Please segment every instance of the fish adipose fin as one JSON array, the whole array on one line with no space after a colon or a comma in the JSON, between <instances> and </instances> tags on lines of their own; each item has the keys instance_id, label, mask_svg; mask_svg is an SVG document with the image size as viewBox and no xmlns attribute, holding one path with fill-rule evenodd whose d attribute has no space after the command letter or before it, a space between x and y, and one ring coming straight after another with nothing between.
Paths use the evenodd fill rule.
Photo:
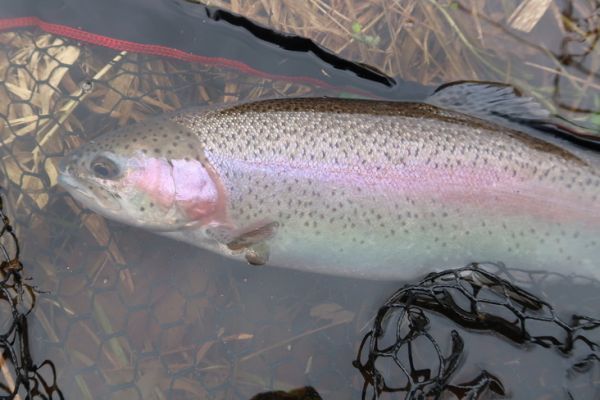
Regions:
<instances>
[{"instance_id":1,"label":"fish adipose fin","mask_svg":"<svg viewBox=\"0 0 600 400\"><path fill-rule=\"evenodd\" d=\"M524 95L516 88L510 85L492 82L480 82L460 81L441 85L425 102L440 108L466 114L504 126L519 130L536 130L531 133L545 133L595 151L600 151L600 137L591 133L582 132L570 122L552 114L533 98Z\"/></svg>"}]
</instances>

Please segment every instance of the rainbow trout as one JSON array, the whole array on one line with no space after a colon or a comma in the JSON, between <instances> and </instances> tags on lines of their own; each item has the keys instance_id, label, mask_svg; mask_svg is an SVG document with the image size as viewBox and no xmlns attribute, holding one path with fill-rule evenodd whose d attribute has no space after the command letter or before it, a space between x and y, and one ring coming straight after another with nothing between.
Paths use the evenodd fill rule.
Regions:
<instances>
[{"instance_id":1,"label":"rainbow trout","mask_svg":"<svg viewBox=\"0 0 600 400\"><path fill-rule=\"evenodd\" d=\"M530 99L519 97L511 88L490 84L461 83L442 87L426 103L402 103L324 98L267 100L215 109L190 109L127 126L93 140L64 158L58 182L85 206L109 218L249 262L333 274L376 279L410 279L436 269L484 261L503 262L514 268L538 269L600 277L600 179L598 154L588 149L577 149L512 129L505 124L517 113L521 120L545 123L548 114Z\"/></svg>"}]
</instances>

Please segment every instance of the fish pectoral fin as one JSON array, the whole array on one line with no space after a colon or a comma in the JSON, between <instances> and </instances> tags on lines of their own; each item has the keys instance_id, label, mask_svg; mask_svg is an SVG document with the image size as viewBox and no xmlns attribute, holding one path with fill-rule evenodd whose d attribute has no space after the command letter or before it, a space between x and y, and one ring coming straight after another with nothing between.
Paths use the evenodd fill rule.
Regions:
<instances>
[{"instance_id":1,"label":"fish pectoral fin","mask_svg":"<svg viewBox=\"0 0 600 400\"><path fill-rule=\"evenodd\" d=\"M260 222L240 229L236 229L223 225L215 226L211 227L206 230L207 235L216 241L233 254L243 253L247 262L252 265L264 265L268 261L270 252L269 247L266 241L274 236L279 225L279 222Z\"/></svg>"},{"instance_id":2,"label":"fish pectoral fin","mask_svg":"<svg viewBox=\"0 0 600 400\"><path fill-rule=\"evenodd\" d=\"M279 222L269 222L267 223L255 224L246 228L236 231L229 241L226 244L229 249L233 251L237 251L255 246L273 237L274 236L279 225Z\"/></svg>"},{"instance_id":3,"label":"fish pectoral fin","mask_svg":"<svg viewBox=\"0 0 600 400\"><path fill-rule=\"evenodd\" d=\"M229 225L219 224L212 224L204 229L205 235L209 238L224 246L230 241L231 241L234 236L235 228Z\"/></svg>"},{"instance_id":4,"label":"fish pectoral fin","mask_svg":"<svg viewBox=\"0 0 600 400\"><path fill-rule=\"evenodd\" d=\"M277 222L270 222L252 226L238 232L238 234L226 244L230 251L243 251L246 260L249 264L257 266L266 264L268 260L270 251L266 241L275 235L276 230L279 225Z\"/></svg>"}]
</instances>

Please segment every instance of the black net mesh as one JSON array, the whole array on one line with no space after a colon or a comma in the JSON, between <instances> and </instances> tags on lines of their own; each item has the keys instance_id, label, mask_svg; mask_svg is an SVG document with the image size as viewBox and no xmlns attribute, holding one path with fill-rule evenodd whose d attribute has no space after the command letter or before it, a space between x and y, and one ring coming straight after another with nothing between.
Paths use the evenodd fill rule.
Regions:
<instances>
[{"instance_id":1,"label":"black net mesh","mask_svg":"<svg viewBox=\"0 0 600 400\"><path fill-rule=\"evenodd\" d=\"M525 349L534 346L557 352L568 362L549 367L560 371L556 376L566 379L563 386L545 388L541 379L539 398L594 398L598 392L597 382L600 363L600 320L573 313L568 320L561 319L550 304L512 282L520 282L528 286L540 285L540 280L559 280L563 283L570 278L546 273L511 271L502 265L488 264L484 265L474 264L463 268L431 274L419 283L405 286L389 298L379 310L372 329L363 339L355 365L366 379L362 398L380 399L387 393L402 392L407 399L444 398L450 394L462 399L480 399L485 394L508 395L501 380L485 369L464 381L457 379L469 351L461 334L450 326L442 326L432 317L436 314L445 316L459 327L495 335ZM586 375L588 394L581 390L577 375ZM436 362L423 365L423 359ZM442 350L449 341L450 345L447 351ZM544 366L538 366L543 377Z\"/></svg>"},{"instance_id":2,"label":"black net mesh","mask_svg":"<svg viewBox=\"0 0 600 400\"><path fill-rule=\"evenodd\" d=\"M56 382L56 376L54 364L49 360L36 364L31 354L29 346L29 340L28 317L33 309L37 294L36 290L25 281L22 274L24 268L19 260L19 243L8 218L5 214L3 201L0 196L0 217L2 225L0 232L0 301L1 316L0 345L1 352L0 367L0 399L63 399L62 394Z\"/></svg>"}]
</instances>

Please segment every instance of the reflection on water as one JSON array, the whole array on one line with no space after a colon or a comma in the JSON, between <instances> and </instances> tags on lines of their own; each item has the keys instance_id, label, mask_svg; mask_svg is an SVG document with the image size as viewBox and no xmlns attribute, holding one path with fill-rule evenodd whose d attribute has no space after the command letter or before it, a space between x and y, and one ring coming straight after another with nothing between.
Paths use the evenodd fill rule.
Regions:
<instances>
[{"instance_id":1,"label":"reflection on water","mask_svg":"<svg viewBox=\"0 0 600 400\"><path fill-rule=\"evenodd\" d=\"M217 65L195 64L155 56L119 52L47 34L37 28L0 32L0 93L2 182L23 246L23 260L38 287L44 290L30 321L32 354L35 360L51 359L56 364L58 381L67 398L248 399L260 391L314 386L324 399L360 398L364 379L351 364L364 334L368 331L377 310L400 283L359 281L269 268L255 268L105 220L80 208L70 197L56 187L56 166L65 152L114 127L191 105L293 95L339 95L336 91L280 80L249 76ZM304 2L261 2L242 10L237 2L218 2L260 22L308 36L345 57L370 64L390 74L428 84L461 79L490 79L515 83L566 110L598 111L598 20L597 3L583 0L553 4L529 34L506 28L516 2L500 1L421 2L413 1L391 2L387 9L348 0L331 9L332 1ZM534 349L525 350L493 336L462 330L436 314L430 322L443 337L450 329L459 329L468 353L457 382L467 382L484 369L495 375L514 398L532 398L540 381L546 382L551 393L563 379L564 368L539 368L561 364L559 355ZM541 281L531 289L567 317L574 313L595 316L598 290L593 284L570 280L566 282ZM594 381L581 381L581 399L599 386L596 366ZM439 340L442 354L450 354L451 340ZM575 115L592 123L594 115Z\"/></svg>"}]
</instances>

